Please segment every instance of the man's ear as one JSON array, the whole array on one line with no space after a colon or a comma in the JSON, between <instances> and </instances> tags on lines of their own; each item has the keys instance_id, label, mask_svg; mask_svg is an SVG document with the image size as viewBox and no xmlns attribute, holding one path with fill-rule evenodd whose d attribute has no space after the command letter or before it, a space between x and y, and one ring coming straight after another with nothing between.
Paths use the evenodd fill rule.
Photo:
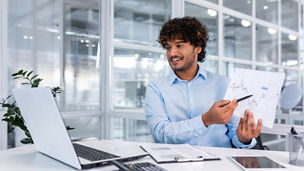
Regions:
<instances>
[{"instance_id":1,"label":"man's ear","mask_svg":"<svg viewBox=\"0 0 304 171\"><path fill-rule=\"evenodd\" d=\"M197 46L196 48L195 46L195 53L198 54L202 51L202 47L201 46Z\"/></svg>"}]
</instances>

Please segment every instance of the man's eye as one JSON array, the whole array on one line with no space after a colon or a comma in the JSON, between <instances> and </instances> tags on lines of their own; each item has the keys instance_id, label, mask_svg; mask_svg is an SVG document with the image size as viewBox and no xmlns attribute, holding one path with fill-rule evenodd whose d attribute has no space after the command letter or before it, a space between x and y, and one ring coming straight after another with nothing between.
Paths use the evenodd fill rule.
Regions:
<instances>
[{"instance_id":1,"label":"man's eye","mask_svg":"<svg viewBox=\"0 0 304 171\"><path fill-rule=\"evenodd\" d=\"M180 48L184 46L182 45L177 45L176 47Z\"/></svg>"},{"instance_id":2,"label":"man's eye","mask_svg":"<svg viewBox=\"0 0 304 171\"><path fill-rule=\"evenodd\" d=\"M170 50L172 48L170 47L164 47L165 50Z\"/></svg>"}]
</instances>

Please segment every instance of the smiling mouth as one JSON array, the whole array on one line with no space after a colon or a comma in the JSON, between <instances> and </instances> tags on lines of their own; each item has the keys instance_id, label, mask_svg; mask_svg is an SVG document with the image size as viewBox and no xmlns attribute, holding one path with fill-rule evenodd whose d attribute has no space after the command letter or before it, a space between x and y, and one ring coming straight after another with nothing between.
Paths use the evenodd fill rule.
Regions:
<instances>
[{"instance_id":1,"label":"smiling mouth","mask_svg":"<svg viewBox=\"0 0 304 171\"><path fill-rule=\"evenodd\" d=\"M180 57L172 57L171 59L170 57L170 62L175 63L176 63L184 58Z\"/></svg>"}]
</instances>

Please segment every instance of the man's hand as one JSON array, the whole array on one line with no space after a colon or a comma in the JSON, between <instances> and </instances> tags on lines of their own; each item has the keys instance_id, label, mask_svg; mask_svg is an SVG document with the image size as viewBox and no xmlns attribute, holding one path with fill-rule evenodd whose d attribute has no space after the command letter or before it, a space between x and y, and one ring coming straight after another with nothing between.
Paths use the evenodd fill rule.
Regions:
<instances>
[{"instance_id":1,"label":"man's hand","mask_svg":"<svg viewBox=\"0 0 304 171\"><path fill-rule=\"evenodd\" d=\"M246 110L244 116L244 118L241 118L238 126L236 132L238 138L242 143L247 144L251 141L252 138L254 138L258 137L261 131L262 125L262 120L260 119L259 118L257 126L254 122L254 118L252 112L251 112L248 110Z\"/></svg>"},{"instance_id":2,"label":"man's hand","mask_svg":"<svg viewBox=\"0 0 304 171\"><path fill-rule=\"evenodd\" d=\"M208 112L202 115L202 119L206 127L212 124L227 124L231 117L233 113L233 112L237 106L237 104L236 99L235 99L231 101L227 100L224 100L216 102L213 105L209 110Z\"/></svg>"}]
</instances>

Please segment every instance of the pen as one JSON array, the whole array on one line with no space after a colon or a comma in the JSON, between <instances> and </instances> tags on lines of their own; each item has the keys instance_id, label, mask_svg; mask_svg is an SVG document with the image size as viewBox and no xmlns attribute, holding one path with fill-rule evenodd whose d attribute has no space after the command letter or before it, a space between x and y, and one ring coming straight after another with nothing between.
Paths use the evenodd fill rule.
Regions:
<instances>
[{"instance_id":1,"label":"pen","mask_svg":"<svg viewBox=\"0 0 304 171\"><path fill-rule=\"evenodd\" d=\"M203 161L204 160L203 156L199 156L195 157L191 157L189 158L185 157L185 158L176 157L172 158L177 162L188 162Z\"/></svg>"},{"instance_id":2,"label":"pen","mask_svg":"<svg viewBox=\"0 0 304 171\"><path fill-rule=\"evenodd\" d=\"M120 169L120 170L125 171L131 171L131 169L130 169L133 165L129 168L122 163L118 161L114 160L109 162L114 165Z\"/></svg>"},{"instance_id":3,"label":"pen","mask_svg":"<svg viewBox=\"0 0 304 171\"><path fill-rule=\"evenodd\" d=\"M245 96L241 98L237 99L237 103L249 98L254 95L248 95L246 96ZM230 103L231 102L227 103L219 107L223 107Z\"/></svg>"},{"instance_id":4,"label":"pen","mask_svg":"<svg viewBox=\"0 0 304 171\"><path fill-rule=\"evenodd\" d=\"M239 102L249 98L254 95L247 95L247 96L237 99L237 102Z\"/></svg>"}]
</instances>

